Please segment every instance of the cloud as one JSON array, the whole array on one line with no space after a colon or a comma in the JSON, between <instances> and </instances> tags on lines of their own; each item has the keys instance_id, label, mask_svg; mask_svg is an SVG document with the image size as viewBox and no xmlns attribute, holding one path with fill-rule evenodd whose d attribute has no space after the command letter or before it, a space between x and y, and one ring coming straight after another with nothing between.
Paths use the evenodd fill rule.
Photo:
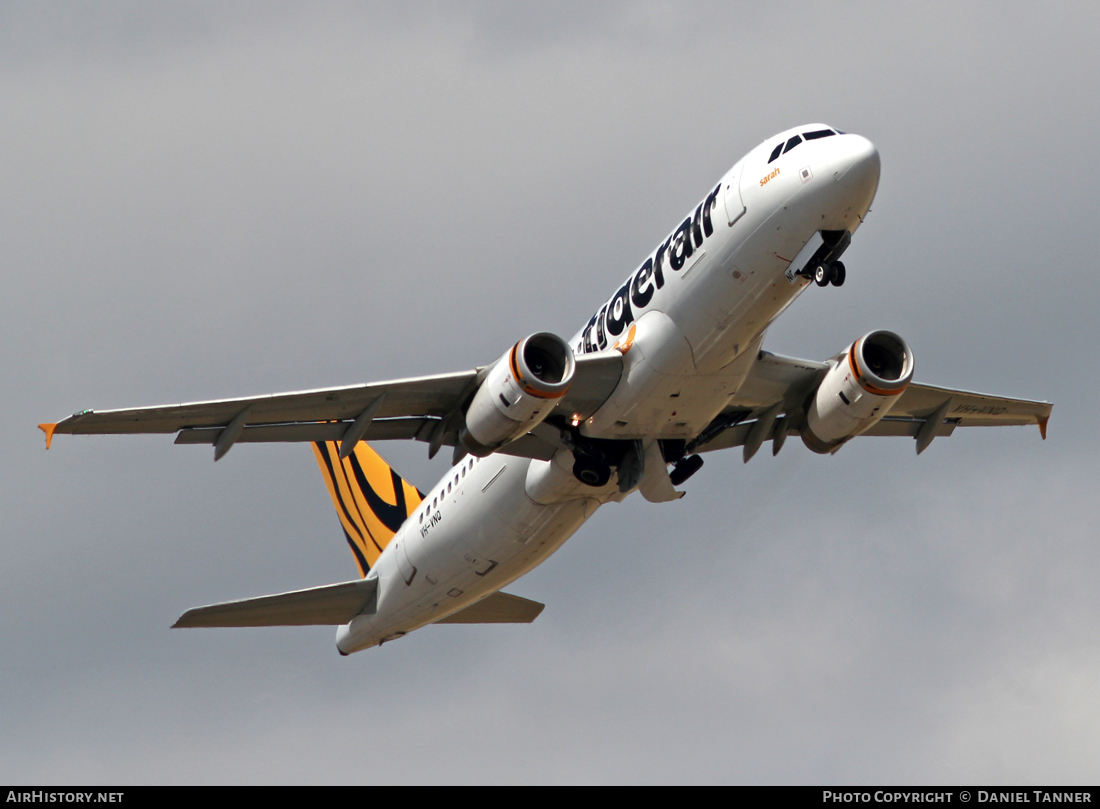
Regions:
<instances>
[{"instance_id":1,"label":"cloud","mask_svg":"<svg viewBox=\"0 0 1100 809\"><path fill-rule=\"evenodd\" d=\"M1 774L27 782L1074 782L1090 778L1096 708L1094 507L1096 282L1088 217L1098 201L1086 133L1095 130L1093 13L1020 6L993 16L980 9L611 4L585 14L572 5L371 6L5 5L0 64L5 292L0 298L0 359L8 391L0 473L6 536L0 555ZM78 409L201 399L449 371L490 361L521 335L543 328L570 335L730 164L771 132L815 118L870 135L884 156L881 192L846 258L849 279L843 290L810 290L769 331L767 348L820 360L872 328L894 328L913 345L920 380L1055 401L1047 443L1030 430L959 431L916 459L909 441L865 441L823 459L792 442L778 458L712 455L678 504L605 506L556 556L510 588L549 605L531 627L429 627L383 649L339 659L329 630L168 631L177 614L194 605L340 580L354 570L309 452L298 446L242 446L214 467L203 449L171 446L167 437L60 438L47 456L33 425ZM379 448L422 487L442 472L417 445Z\"/></svg>"}]
</instances>

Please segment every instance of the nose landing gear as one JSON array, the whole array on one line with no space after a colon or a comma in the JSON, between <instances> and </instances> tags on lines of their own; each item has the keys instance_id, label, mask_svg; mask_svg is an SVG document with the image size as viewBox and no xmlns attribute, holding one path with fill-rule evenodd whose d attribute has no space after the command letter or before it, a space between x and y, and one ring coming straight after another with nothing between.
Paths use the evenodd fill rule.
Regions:
<instances>
[{"instance_id":1,"label":"nose landing gear","mask_svg":"<svg viewBox=\"0 0 1100 809\"><path fill-rule=\"evenodd\" d=\"M813 278L817 285L823 287L831 284L837 287L843 286L846 276L846 271L843 263L839 261L831 263L822 262L817 264L813 272Z\"/></svg>"},{"instance_id":2,"label":"nose landing gear","mask_svg":"<svg viewBox=\"0 0 1100 809\"><path fill-rule=\"evenodd\" d=\"M837 231L820 231L823 242L806 265L799 274L811 278L820 286L824 287L831 283L838 287L843 285L846 276L845 267L838 259L851 243L851 233L845 229Z\"/></svg>"}]
</instances>

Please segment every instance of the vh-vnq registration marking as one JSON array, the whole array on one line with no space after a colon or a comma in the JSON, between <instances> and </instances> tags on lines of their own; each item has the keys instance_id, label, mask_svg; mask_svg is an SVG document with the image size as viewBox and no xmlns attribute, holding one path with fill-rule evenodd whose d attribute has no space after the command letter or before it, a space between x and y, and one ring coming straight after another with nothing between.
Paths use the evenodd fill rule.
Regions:
<instances>
[{"instance_id":1,"label":"vh-vnq registration marking","mask_svg":"<svg viewBox=\"0 0 1100 809\"><path fill-rule=\"evenodd\" d=\"M919 453L960 426L1038 425L1044 436L1052 405L914 383L914 352L901 336L882 329L866 333L825 361L790 359L762 351L763 336L771 323L810 285L841 287L847 273L841 258L869 210L879 180L880 156L869 140L818 123L778 133L749 152L722 177L568 341L549 333L533 333L507 348L494 363L466 371L338 388L126 410L83 410L57 423L43 424L48 446L54 434L176 433L176 443L213 445L217 460L238 443L290 441L309 442L360 576L348 582L195 608L181 615L176 627L336 625L336 646L343 655L386 643L427 624L531 622L543 605L501 591L558 549L599 507L638 492L653 503L682 497L681 486L701 468L705 452L741 447L746 463L768 441L776 454L792 434L814 453L834 453L856 436L909 436ZM445 446L452 450L452 469L425 494L393 470L368 442L411 439L426 443L431 457Z\"/></svg>"}]
</instances>

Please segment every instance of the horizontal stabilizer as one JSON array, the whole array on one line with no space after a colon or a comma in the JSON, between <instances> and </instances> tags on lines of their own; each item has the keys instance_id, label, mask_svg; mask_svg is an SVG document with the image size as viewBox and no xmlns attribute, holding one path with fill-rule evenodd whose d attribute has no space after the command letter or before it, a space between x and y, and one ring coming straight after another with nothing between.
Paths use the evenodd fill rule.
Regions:
<instances>
[{"instance_id":1,"label":"horizontal stabilizer","mask_svg":"<svg viewBox=\"0 0 1100 809\"><path fill-rule=\"evenodd\" d=\"M361 612L374 612L377 590L377 578L371 578L211 605L188 610L178 619L172 628L219 627L297 626L304 625L344 625Z\"/></svg>"},{"instance_id":2,"label":"horizontal stabilizer","mask_svg":"<svg viewBox=\"0 0 1100 809\"><path fill-rule=\"evenodd\" d=\"M531 623L544 610L545 604L502 592L496 592L482 600L456 613L435 622L441 624Z\"/></svg>"}]
</instances>

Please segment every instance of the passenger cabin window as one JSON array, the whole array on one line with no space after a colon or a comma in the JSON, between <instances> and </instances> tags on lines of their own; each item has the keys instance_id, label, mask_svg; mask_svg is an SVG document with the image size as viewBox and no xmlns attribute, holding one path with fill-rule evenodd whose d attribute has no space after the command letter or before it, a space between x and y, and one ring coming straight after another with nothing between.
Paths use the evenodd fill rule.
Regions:
<instances>
[{"instance_id":1,"label":"passenger cabin window","mask_svg":"<svg viewBox=\"0 0 1100 809\"><path fill-rule=\"evenodd\" d=\"M784 149L784 154L790 151L803 141L800 136L796 135L787 141L786 145Z\"/></svg>"},{"instance_id":2,"label":"passenger cabin window","mask_svg":"<svg viewBox=\"0 0 1100 809\"><path fill-rule=\"evenodd\" d=\"M803 133L802 137L808 141L831 136L835 134L832 130L828 129Z\"/></svg>"}]
</instances>

